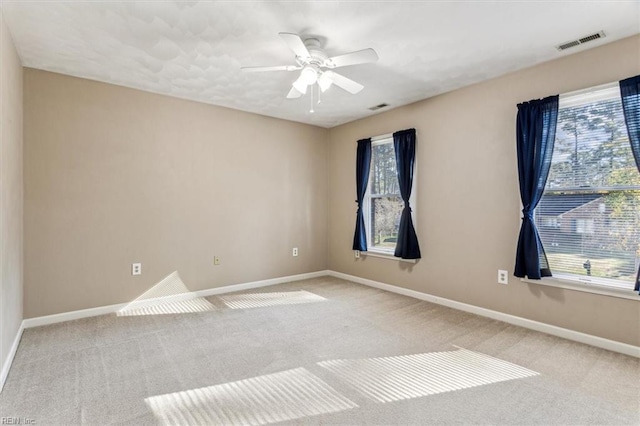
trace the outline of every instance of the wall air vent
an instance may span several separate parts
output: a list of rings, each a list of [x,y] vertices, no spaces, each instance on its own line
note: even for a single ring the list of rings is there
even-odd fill
[[[369,108],[369,110],[374,111],[379,110],[379,109],[387,107],[389,105],[386,103],[382,103],[380,104]]]
[[[600,32],[589,35],[576,40],[569,41],[561,44],[555,47],[560,51],[561,51],[583,44],[595,40],[600,39],[605,37],[604,31],[600,31]]]

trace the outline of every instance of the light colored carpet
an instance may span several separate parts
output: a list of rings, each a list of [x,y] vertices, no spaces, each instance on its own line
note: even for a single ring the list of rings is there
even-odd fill
[[[200,300],[194,310],[192,304],[174,304],[167,308],[142,309],[122,316],[106,315],[26,330],[0,400],[0,416],[32,419],[38,424],[245,424],[542,424],[547,425],[640,424],[640,360],[395,294],[328,277],[324,277]]]

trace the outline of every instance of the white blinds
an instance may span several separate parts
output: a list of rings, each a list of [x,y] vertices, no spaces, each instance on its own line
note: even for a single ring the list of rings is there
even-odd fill
[[[636,272],[640,263],[640,175],[634,161],[623,116],[618,86],[608,86],[590,92],[561,97],[552,164],[545,192],[535,212],[536,223],[553,275],[572,274],[597,283],[633,288]]]

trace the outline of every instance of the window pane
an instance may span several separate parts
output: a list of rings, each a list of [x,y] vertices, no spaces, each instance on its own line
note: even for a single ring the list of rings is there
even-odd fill
[[[631,177],[631,173],[625,174],[619,169],[628,170],[637,173],[628,138],[620,99],[618,98],[560,109],[558,119],[552,164],[547,184],[548,189],[615,186],[629,184],[625,180]]]
[[[390,196],[388,197],[371,198],[371,207],[370,241],[372,246],[377,248],[391,250],[395,248],[397,240],[397,235],[401,213],[404,206],[402,199],[398,196]]]
[[[545,194],[536,210],[536,222],[552,271],[557,272],[605,278],[611,278],[633,283],[640,260],[640,190],[630,190],[602,193],[566,194]]]
[[[374,145],[372,151],[372,157],[371,180],[372,180],[371,191],[371,195],[384,194],[399,194],[394,147],[392,143],[383,143],[385,144]]]
[[[535,218],[539,233],[547,255],[552,272],[616,279],[632,288],[640,261],[640,174],[636,168],[629,142],[621,106],[619,94],[611,98],[571,105],[559,110],[556,138],[549,177],[544,194],[535,212]]]
[[[369,197],[369,223],[367,227],[370,248],[393,252],[396,245],[401,212],[404,204],[400,196],[396,168],[396,161],[392,138],[386,141],[372,145],[372,160],[370,176]]]

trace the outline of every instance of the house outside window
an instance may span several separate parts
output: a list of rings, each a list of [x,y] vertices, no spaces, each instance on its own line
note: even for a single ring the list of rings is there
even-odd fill
[[[400,195],[396,166],[396,161],[393,141],[392,137],[372,140],[371,166],[368,184],[364,202],[364,210],[367,235],[367,243],[369,251],[393,255],[397,240],[400,218],[404,204]]]
[[[640,261],[640,177],[632,154],[622,111],[618,84],[604,86],[570,96],[561,96],[552,163],[544,194],[536,209],[534,218],[554,276],[614,287],[632,289]]]

